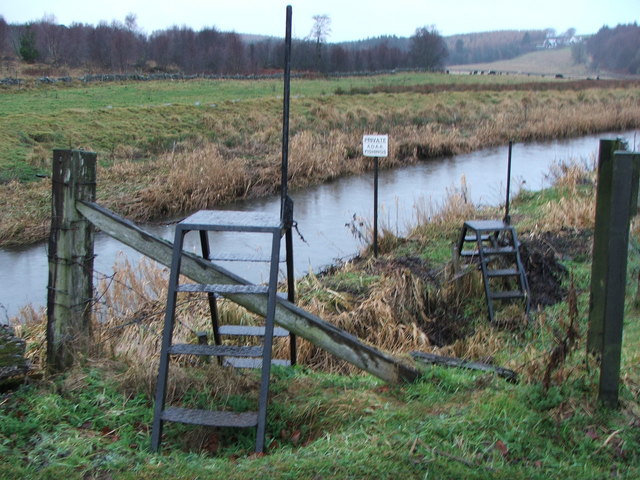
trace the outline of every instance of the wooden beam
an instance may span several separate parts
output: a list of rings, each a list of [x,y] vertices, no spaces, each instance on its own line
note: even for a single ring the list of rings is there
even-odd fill
[[[423,352],[414,351],[410,353],[413,358],[423,363],[435,365],[459,368],[490,372],[494,372],[499,376],[511,382],[517,382],[517,374],[515,371],[502,367],[491,365],[485,363],[477,362]]]
[[[275,322],[294,334],[306,339],[315,345],[352,364],[390,383],[398,383],[416,380],[420,375],[417,369],[363,342],[356,337],[283,299],[278,299]],[[141,229],[133,223],[92,202],[79,202],[76,207],[88,220],[105,233],[160,263],[167,266],[171,265],[172,253],[172,244]],[[181,273],[199,283],[220,284],[249,284],[246,280],[225,269],[188,252],[183,252]],[[230,294],[225,297],[255,313],[265,316],[267,303],[267,295]]]

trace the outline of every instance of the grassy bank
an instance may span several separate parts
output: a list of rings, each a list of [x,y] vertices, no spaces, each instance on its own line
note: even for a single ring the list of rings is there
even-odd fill
[[[464,219],[500,216],[500,212],[479,209],[465,201],[464,191],[454,192],[440,215],[426,215],[407,237],[401,239],[385,231],[378,260],[367,255],[322,275],[305,277],[297,286],[301,306],[378,346],[401,356],[414,349],[507,366],[518,373],[519,383],[509,383],[493,374],[426,366],[422,380],[410,385],[390,386],[355,371],[302,341],[299,367],[274,371],[268,433],[269,452],[264,456],[252,455],[252,431],[214,430],[168,424],[162,454],[148,453],[153,386],[166,280],[162,271],[148,264],[135,268],[125,265],[99,288],[99,302],[95,332],[95,352],[68,375],[36,381],[0,395],[0,470],[3,478],[161,479],[221,476],[232,479],[259,478],[465,478],[544,479],[554,476],[583,479],[640,477],[640,388],[637,277],[640,266],[637,229],[633,231],[630,248],[620,410],[606,410],[597,405],[597,375],[592,361],[584,354],[589,285],[594,191],[594,174],[571,164],[555,169],[556,187],[542,192],[522,192],[511,206],[523,245],[534,304],[533,323],[528,324],[519,305],[501,307],[495,327],[487,324],[481,285],[475,269],[453,272],[449,249]],[[198,408],[217,407],[252,408],[251,387],[257,375],[223,371],[214,363],[173,368],[170,398]],[[180,301],[181,321],[175,333],[184,340],[196,342],[194,333],[208,323],[205,302],[188,297]],[[44,331],[41,317],[26,310],[19,332],[29,340],[31,358],[37,368],[41,360]],[[220,313],[231,322],[252,322],[251,317],[223,301]]]
[[[138,221],[158,219],[195,209],[213,207],[236,199],[262,196],[277,190],[281,130],[281,91],[277,80],[237,81],[228,80],[87,85],[11,87],[0,91],[4,106],[0,116],[0,205],[4,213],[0,221],[0,246],[32,242],[45,237],[48,227],[50,185],[46,179],[34,181],[35,175],[50,173],[51,148],[81,148],[99,152],[98,195],[100,203]],[[542,90],[529,77],[449,75],[409,73],[376,77],[294,80],[292,87],[291,126],[291,188],[296,188],[367,169],[369,164],[359,155],[362,133],[383,132],[390,134],[391,150],[384,168],[516,141],[528,141],[564,138],[605,131],[635,128],[640,125],[640,89],[637,84],[601,81],[570,84],[563,80],[541,79]]]

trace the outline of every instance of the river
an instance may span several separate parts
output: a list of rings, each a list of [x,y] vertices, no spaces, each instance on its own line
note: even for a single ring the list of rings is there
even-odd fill
[[[470,200],[476,204],[497,205],[503,203],[506,189],[507,146],[457,156],[435,159],[406,167],[379,171],[379,211],[380,225],[402,235],[415,219],[416,207],[420,205],[435,208],[443,203],[449,189],[460,185],[461,177],[465,177]],[[294,255],[296,277],[302,276],[311,270],[316,271],[357,253],[362,245],[349,228],[354,216],[373,222],[373,172],[346,177],[325,184],[289,193],[295,202],[294,214],[301,236],[294,234]],[[539,190],[549,185],[547,174],[554,163],[570,161],[594,163],[600,139],[620,137],[628,141],[631,149],[638,149],[640,130],[594,135],[573,139],[540,143],[514,144],[512,154],[512,193],[522,187],[531,190]],[[0,249],[0,323],[5,323],[28,303],[38,308],[45,306],[48,269],[46,246],[44,242],[23,248]],[[140,260],[140,254],[103,234],[97,234],[95,245],[95,270],[98,275],[112,275],[115,260],[121,255],[133,262]],[[223,233],[212,239],[212,247],[225,251],[240,245],[252,250],[266,250],[268,243],[254,244],[256,236],[240,238],[237,234]],[[279,196],[263,199],[239,202],[224,207],[230,210],[251,210],[277,213],[279,209]],[[227,268],[254,282],[264,281],[267,275],[253,264],[238,264]],[[173,224],[161,225],[149,225],[144,228],[165,238],[173,239]],[[186,248],[198,251],[194,238],[187,236]]]

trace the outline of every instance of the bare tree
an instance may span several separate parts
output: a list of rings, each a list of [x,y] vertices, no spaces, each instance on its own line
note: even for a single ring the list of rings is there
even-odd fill
[[[414,64],[418,67],[431,69],[441,67],[448,55],[448,51],[444,41],[435,28],[435,26],[423,27],[417,29],[415,34],[411,38],[411,44],[410,51]]]
[[[316,70],[322,70],[322,46],[327,40],[331,33],[331,19],[328,15],[325,14],[321,15],[313,15],[314,24],[309,34],[308,38],[315,42],[316,48]]]
[[[6,51],[8,51],[8,39],[9,27],[3,16],[0,15],[0,56],[4,56]]]
[[[129,13],[125,18],[124,25],[114,20],[112,23],[113,34],[111,40],[111,46],[112,64],[121,71],[125,71],[139,60],[141,60],[142,40],[140,40],[141,36],[138,32],[137,19],[135,14]]]
[[[39,40],[42,44],[40,50],[47,61],[54,65],[58,65],[61,60],[61,54],[63,38],[65,27],[57,24],[56,16],[49,14],[44,16],[38,25],[39,35],[38,34]]]

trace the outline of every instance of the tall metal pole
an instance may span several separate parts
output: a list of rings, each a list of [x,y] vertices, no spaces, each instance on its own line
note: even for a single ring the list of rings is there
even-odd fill
[[[374,257],[378,258],[378,193],[379,161],[378,157],[374,157],[374,215],[373,238],[373,243]]]
[[[292,8],[289,4],[286,8],[286,21],[285,44],[284,78],[283,113],[282,143],[281,190],[281,210],[280,215],[282,220],[286,222],[285,242],[286,256],[287,280],[287,287],[288,299],[291,303],[295,303],[295,281],[293,251],[293,240],[292,233],[293,219],[284,217],[291,217],[292,200],[287,208],[288,190],[288,154],[289,132],[290,85],[291,42],[292,18]],[[290,358],[292,366],[297,363],[297,358],[296,336],[290,332]]]
[[[505,224],[510,224],[510,190],[511,171],[512,155],[512,141],[509,141],[508,152],[508,164],[507,173],[506,194],[505,211],[505,215],[503,220]]]
[[[281,172],[282,176],[281,181],[281,218],[285,212],[285,200],[287,196],[288,184],[288,154],[289,132],[289,121],[290,89],[291,35],[292,15],[292,8],[290,4],[286,8],[286,20],[284,74],[283,124],[282,133],[282,161]]]

